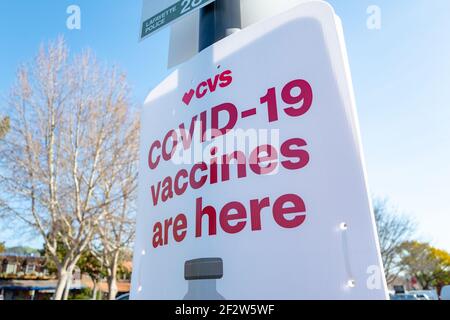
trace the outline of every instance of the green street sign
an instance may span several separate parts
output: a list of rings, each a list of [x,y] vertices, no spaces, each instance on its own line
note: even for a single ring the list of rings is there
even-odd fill
[[[167,26],[179,19],[185,15],[197,10],[214,1],[215,0],[143,0],[143,9],[140,39],[142,40],[147,37]]]

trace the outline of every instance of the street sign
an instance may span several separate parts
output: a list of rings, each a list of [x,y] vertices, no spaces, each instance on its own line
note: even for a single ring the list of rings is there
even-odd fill
[[[143,6],[140,36],[141,40],[169,25],[184,16],[214,1],[215,0],[143,0]]]
[[[331,6],[321,1],[309,1],[279,15],[248,27],[207,48],[175,71],[148,95],[142,114],[141,148],[139,184],[139,207],[131,295],[131,299],[225,299],[229,300],[266,299],[387,299],[387,291],[366,177],[349,69],[340,23]]]

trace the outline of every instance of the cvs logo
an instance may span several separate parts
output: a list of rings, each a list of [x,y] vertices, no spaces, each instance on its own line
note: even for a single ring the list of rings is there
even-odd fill
[[[184,94],[182,101],[188,106],[191,102],[194,96],[198,99],[202,99],[204,97],[209,93],[213,93],[219,88],[225,88],[229,86],[233,82],[232,74],[232,70],[227,70],[217,75],[213,78],[207,79],[206,81],[202,81],[196,88],[197,89],[192,89]]]

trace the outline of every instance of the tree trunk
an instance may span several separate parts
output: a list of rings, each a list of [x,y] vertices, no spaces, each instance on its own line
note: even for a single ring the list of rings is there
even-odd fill
[[[69,275],[69,273],[67,270],[63,269],[58,271],[58,281],[56,287],[54,296],[54,300],[62,300],[65,288],[66,288],[67,283]]]
[[[68,300],[70,292],[70,291],[72,284],[73,276],[73,272],[70,272],[69,270],[69,275],[67,280],[66,283],[65,289],[64,291],[63,300]]]
[[[117,286],[116,273],[111,274],[113,275],[108,276],[108,299],[111,300],[115,300],[118,292]]]
[[[111,300],[115,300],[118,292],[117,285],[117,277],[119,258],[119,252],[116,252],[114,255],[110,270],[108,277],[108,299]]]
[[[97,300],[98,290],[98,281],[95,279],[91,279],[93,282],[92,296],[92,300]]]

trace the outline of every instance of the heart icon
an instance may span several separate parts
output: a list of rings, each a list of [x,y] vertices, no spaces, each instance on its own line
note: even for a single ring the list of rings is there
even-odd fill
[[[192,88],[190,91],[184,94],[182,101],[183,101],[188,107],[192,99],[195,92]]]

